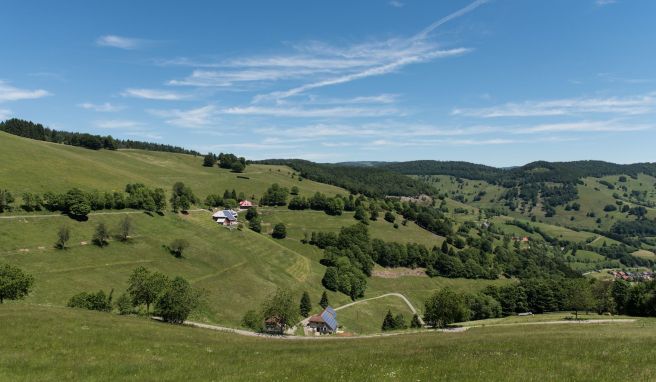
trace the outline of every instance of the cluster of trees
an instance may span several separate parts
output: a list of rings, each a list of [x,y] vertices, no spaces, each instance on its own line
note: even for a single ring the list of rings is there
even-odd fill
[[[362,194],[367,196],[382,197],[390,195],[399,196],[426,194],[431,195],[434,191],[430,185],[415,179],[377,167],[364,167],[333,164],[321,164],[303,160],[272,159],[258,162],[263,164],[284,165],[291,167],[299,173],[300,177],[344,188],[355,194]]]
[[[300,196],[293,196],[289,203],[288,208],[292,210],[302,210],[309,209],[323,211],[327,214],[336,216],[341,215],[344,210],[349,211],[355,211],[356,201],[352,194],[347,198],[345,198],[340,195],[333,197],[329,197],[322,193],[318,192],[309,198],[307,198]]]
[[[238,202],[246,199],[245,194],[242,192],[237,193],[235,189],[231,191],[226,189],[222,195],[218,194],[211,194],[207,196],[205,200],[205,204],[209,207],[217,207],[234,208],[238,206]]]
[[[400,313],[396,315],[393,315],[391,310],[388,311],[383,320],[381,327],[382,331],[387,331],[407,329],[408,325],[406,324],[405,317]],[[410,324],[410,328],[416,329],[422,327],[422,325],[418,315],[414,314],[411,320]]]
[[[460,293],[448,288],[438,291],[425,302],[425,314],[424,319],[427,324],[434,327],[444,327],[455,322],[493,318],[529,312],[540,313],[559,311],[573,311],[578,319],[579,311],[594,311],[598,313],[624,313],[633,314],[644,311],[638,310],[627,311],[621,301],[641,301],[655,303],[656,299],[652,294],[656,289],[656,285],[644,284],[632,287],[626,282],[603,282],[582,278],[565,279],[559,278],[522,279],[519,283],[514,283],[503,286],[488,285],[481,293]],[[651,309],[654,313],[648,314],[649,308],[642,315],[656,314],[656,310]],[[646,308],[649,303],[638,305]]]
[[[101,290],[96,293],[83,292],[72,297],[68,303],[69,307],[81,308],[109,312],[115,307],[121,315],[135,313],[137,308],[146,306],[143,313],[147,315],[151,313],[150,306],[154,306],[153,313],[167,322],[182,324],[191,312],[199,306],[201,299],[201,292],[192,287],[184,278],[179,277],[171,278],[159,272],[150,271],[144,267],[139,267],[134,270],[129,279],[127,291],[114,302],[112,300],[113,291],[107,295]]]
[[[173,187],[171,196],[170,201],[173,212],[182,211],[186,211],[190,208],[192,204],[197,204],[198,200],[194,194],[190,187],[181,182],[176,182]]]
[[[301,316],[301,309],[306,309],[309,313],[306,303],[310,305],[308,295],[306,302],[302,301],[306,298],[306,291],[301,299],[301,305],[297,304],[292,294],[288,289],[282,288],[278,288],[275,292],[268,296],[262,305],[260,311],[252,310],[247,311],[242,320],[242,325],[254,331],[259,332],[263,332],[265,321],[275,322],[279,329],[280,335],[287,329],[292,327],[297,323]]]
[[[0,130],[15,135],[27,138],[69,145],[82,147],[95,150],[104,149],[112,150],[121,149],[137,149],[188,154],[196,156],[201,154],[199,152],[175,146],[139,141],[115,139],[111,136],[105,136],[82,133],[53,130],[45,127],[41,124],[19,119],[13,118],[0,123]]]
[[[203,166],[208,167],[212,167],[218,163],[219,168],[229,169],[234,172],[241,173],[245,171],[247,164],[247,160],[243,157],[237,157],[236,155],[228,153],[220,153],[217,157],[217,154],[209,153],[204,156],[203,162]]]
[[[259,204],[266,206],[283,206],[287,204],[287,200],[290,192],[286,187],[281,187],[279,184],[275,183],[269,187],[261,198]]]
[[[373,261],[370,254],[371,250],[371,245],[369,236],[366,225],[359,224],[349,227],[342,227],[334,245],[326,247],[324,251],[324,257],[320,262],[328,267],[322,279],[322,283],[327,290],[338,291],[350,296],[354,300],[359,297],[363,296],[367,285],[367,277],[370,276],[373,268]]]
[[[114,237],[120,241],[124,242],[128,241],[134,228],[134,224],[129,216],[126,216],[120,220],[114,232]],[[92,237],[92,242],[99,247],[103,247],[107,245],[111,235],[110,231],[103,221],[97,224]],[[55,248],[63,250],[67,248],[67,244],[70,239],[71,233],[68,225],[61,225],[57,232],[57,239],[55,243]]]
[[[87,192],[74,188],[64,193],[46,192],[42,194],[27,192],[22,195],[20,208],[28,212],[46,210],[53,212],[57,211],[65,213],[77,218],[84,218],[92,211],[107,209],[122,209],[127,208],[155,212],[162,212],[167,205],[164,189],[158,188],[152,189],[140,183],[126,185],[125,192],[106,192],[102,193],[96,190]],[[0,190],[0,212],[11,210],[15,199],[8,190]]]

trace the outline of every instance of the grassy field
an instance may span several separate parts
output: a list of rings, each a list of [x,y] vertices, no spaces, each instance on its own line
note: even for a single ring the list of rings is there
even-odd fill
[[[365,334],[380,333],[383,320],[389,309],[393,315],[402,314],[408,327],[413,316],[412,312],[402,299],[396,296],[388,296],[378,299],[369,301],[365,301],[337,311],[337,315],[338,321],[344,331],[356,334]]]
[[[127,280],[131,271],[141,265],[172,276],[179,275],[189,279],[194,285],[207,291],[207,304],[195,319],[237,326],[247,309],[257,308],[267,295],[278,286],[287,286],[300,296],[303,289],[309,292],[317,303],[322,291],[320,280],[323,275],[323,266],[304,255],[280,245],[270,237],[249,231],[230,231],[213,223],[207,212],[195,212],[187,216],[170,214],[152,217],[142,213],[131,215],[135,226],[135,237],[128,243],[112,242],[102,249],[90,244],[92,234],[96,224],[102,221],[112,230],[123,215],[103,215],[91,216],[88,222],[78,222],[64,217],[0,220],[0,261],[19,266],[36,277],[35,291],[28,297],[28,302],[62,305],[74,294],[83,291],[115,289],[115,293],[121,293],[127,286]],[[72,234],[70,249],[63,251],[52,248],[60,224],[69,224]],[[185,238],[191,243],[182,260],[171,256],[163,246],[174,238]],[[349,299],[345,296],[331,293],[331,298],[336,304]]]
[[[27,192],[62,192],[74,187],[86,190],[112,191],[123,190],[127,183],[141,183],[153,187],[160,187],[169,192],[174,183],[180,181],[191,187],[195,194],[203,200],[209,194],[222,194],[226,189],[244,193],[249,198],[254,194],[257,200],[271,184],[276,183],[289,188],[295,185],[299,187],[301,195],[309,196],[318,191],[330,195],[340,193],[344,195],[349,193],[340,188],[307,180],[300,181],[291,177],[293,170],[283,166],[249,165],[244,174],[237,174],[217,167],[209,168],[202,166],[202,158],[189,155],[137,150],[99,151],[27,139],[0,132],[0,183],[0,187],[7,189],[17,195]]]
[[[14,304],[0,305],[0,347],[0,380],[15,381],[110,380],[171,381],[187,380],[256,381],[323,381],[346,380],[369,381],[391,380],[416,381],[443,380],[474,381],[614,381],[618,380],[649,381],[656,379],[656,349],[652,345],[656,340],[656,320],[647,319],[625,324],[555,325],[534,326],[530,325],[474,328],[462,333],[426,333],[365,339],[291,341],[242,337],[230,334],[150,322],[143,319],[70,309]]]
[[[81,222],[60,216],[0,219],[0,262],[17,265],[36,277],[35,289],[26,301],[39,304],[64,305],[71,296],[82,291],[114,290],[116,297],[126,289],[129,275],[139,265],[173,276],[179,275],[188,279],[197,287],[206,290],[206,303],[193,319],[236,327],[247,310],[257,308],[269,293],[279,286],[286,286],[299,295],[306,289],[316,305],[323,290],[321,282],[325,269],[319,262],[323,252],[316,247],[299,243],[303,233],[290,223],[290,237],[283,240],[276,240],[267,235],[255,233],[247,229],[230,231],[217,225],[211,220],[207,211],[199,211],[184,215],[169,214],[150,216],[141,212],[125,214],[91,215],[88,221]],[[372,297],[391,292],[405,293],[418,308],[422,310],[424,300],[438,289],[450,284],[464,290],[476,290],[496,281],[432,278],[407,276],[394,279],[370,278],[366,297]],[[273,222],[276,217],[294,220],[297,213],[305,226],[318,230],[337,230],[343,225],[351,225],[356,221],[346,214],[335,219],[321,212],[292,212],[282,209],[265,216],[265,221]],[[391,224],[381,220],[370,225],[372,236],[386,240],[417,241],[430,245],[435,236],[412,225],[395,230]],[[126,214],[130,216],[134,224],[133,238],[127,243],[112,241],[108,247],[100,248],[90,243],[96,225],[102,221],[113,231]],[[182,259],[176,259],[163,247],[175,238],[183,238],[191,242]],[[70,248],[64,251],[55,249],[56,233],[61,225],[68,225],[71,230]],[[331,304],[338,307],[350,300],[343,294],[329,292]],[[358,314],[373,315],[370,309],[378,311],[377,303],[370,303],[357,308]]]

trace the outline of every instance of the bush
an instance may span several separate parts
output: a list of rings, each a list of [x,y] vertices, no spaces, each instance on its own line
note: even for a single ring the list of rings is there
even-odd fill
[[[250,329],[256,332],[261,332],[263,329],[263,317],[254,310],[248,310],[242,319],[241,324],[242,326]]]
[[[175,257],[180,258],[183,256],[183,251],[189,247],[189,243],[187,240],[183,239],[174,239],[169,246],[169,250]]]
[[[111,312],[112,308],[112,301],[113,289],[107,296],[103,290],[101,290],[96,293],[91,293],[83,292],[74,296],[67,302],[67,307],[80,308],[105,312]]]
[[[261,219],[258,217],[256,217],[249,221],[249,228],[253,231],[259,233],[261,232]]]
[[[127,293],[124,293],[116,300],[115,305],[120,315],[127,315],[133,313],[134,309],[131,298],[130,297]]]
[[[286,227],[283,223],[279,223],[275,225],[272,233],[272,237],[278,239],[282,239],[286,237]]]

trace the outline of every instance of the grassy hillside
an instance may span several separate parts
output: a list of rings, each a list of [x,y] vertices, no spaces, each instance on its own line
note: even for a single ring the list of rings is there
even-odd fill
[[[457,380],[524,381],[531,380],[606,381],[627,380],[646,381],[656,379],[656,351],[652,345],[656,339],[656,325],[654,319],[641,319],[635,323],[587,325],[542,325],[538,331],[534,325],[474,328],[462,333],[430,333],[366,339],[291,341],[244,337],[206,330],[160,324],[141,319],[78,310],[14,304],[0,306],[0,346],[0,380],[22,381],[43,380],[119,380],[130,379],[146,381],[209,380],[242,381],[300,380],[329,381],[343,379],[363,381],[397,380]]]
[[[181,181],[192,188],[196,195],[204,199],[207,194],[222,194],[225,189],[241,191],[248,197],[255,195],[258,199],[273,182],[285,187],[298,186],[302,195],[309,196],[318,191],[330,195],[340,193],[344,195],[349,193],[340,188],[307,180],[300,181],[290,176],[294,171],[285,166],[249,165],[244,174],[237,174],[217,167],[209,168],[202,166],[202,158],[189,155],[137,150],[92,150],[76,147],[27,139],[0,132],[0,178],[0,187],[7,189],[18,195],[24,192],[64,192],[73,187],[89,190],[96,189],[102,191],[123,190],[126,184],[139,182],[152,187],[161,187],[168,192],[175,182]]]

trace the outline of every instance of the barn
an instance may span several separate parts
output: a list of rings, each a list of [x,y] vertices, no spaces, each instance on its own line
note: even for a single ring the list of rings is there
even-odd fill
[[[338,324],[336,317],[336,312],[331,306],[326,307],[322,313],[312,316],[308,321],[307,326],[311,329],[316,333],[323,334],[333,334],[337,332]]]
[[[217,223],[226,226],[230,226],[238,224],[237,216],[238,216],[236,212],[231,210],[221,210],[214,213],[212,217]]]

